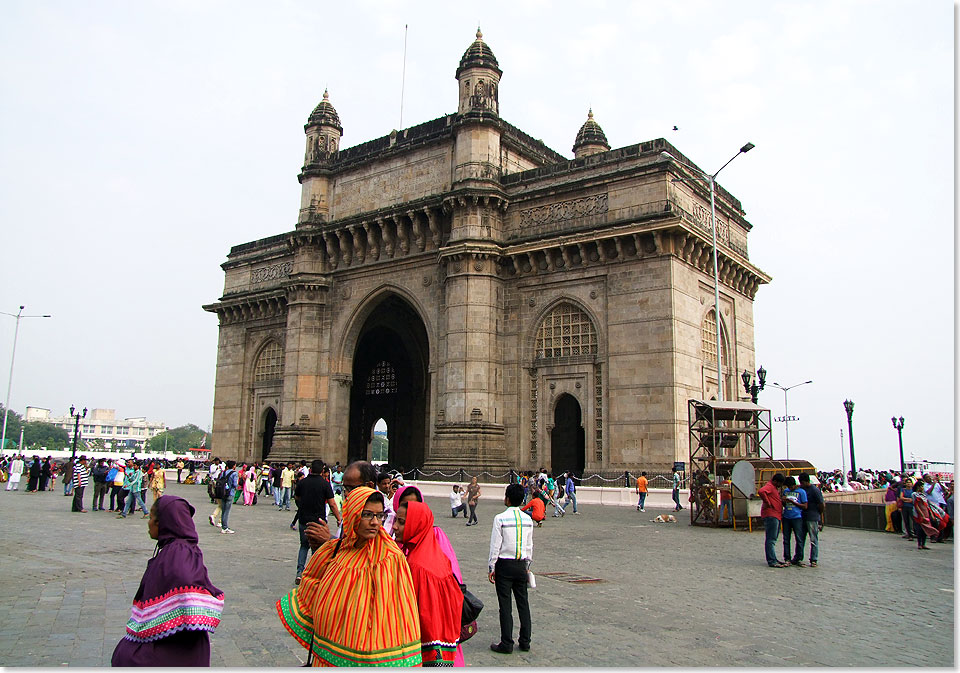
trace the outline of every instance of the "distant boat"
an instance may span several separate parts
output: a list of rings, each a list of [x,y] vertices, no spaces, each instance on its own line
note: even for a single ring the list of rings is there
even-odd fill
[[[908,473],[918,473],[922,474],[929,473],[933,475],[937,475],[942,479],[953,479],[955,467],[953,462],[919,459],[911,457],[911,459],[905,462],[905,468]]]

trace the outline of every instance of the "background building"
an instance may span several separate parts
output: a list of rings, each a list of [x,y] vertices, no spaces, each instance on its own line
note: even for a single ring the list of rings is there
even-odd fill
[[[92,409],[80,423],[81,438],[85,441],[102,440],[107,448],[119,446],[142,449],[147,440],[165,431],[166,427],[164,423],[147,421],[145,417],[134,417],[116,420],[114,409]],[[72,440],[75,422],[68,413],[61,416],[50,416],[50,409],[28,406],[25,411],[24,420],[28,422],[38,421],[56,425],[67,430]]]
[[[204,309],[217,313],[220,323],[213,429],[218,455],[253,460],[322,457],[328,461],[369,458],[374,424],[386,421],[392,465],[502,470],[508,467],[613,471],[642,465],[663,469],[687,457],[687,399],[712,397],[723,384],[726,399],[740,398],[737,371],[754,369],[753,301],[757,288],[771,279],[749,261],[747,239],[751,227],[737,198],[718,187],[723,372],[717,373],[709,192],[701,185],[673,180],[693,174],[661,153],[692,163],[662,138],[612,150],[591,111],[573,139],[574,159],[567,159],[501,118],[498,97],[501,68],[479,31],[456,68],[458,112],[342,150],[343,125],[326,92],[308,119],[299,218],[294,230],[233,247],[224,266],[224,296]]]

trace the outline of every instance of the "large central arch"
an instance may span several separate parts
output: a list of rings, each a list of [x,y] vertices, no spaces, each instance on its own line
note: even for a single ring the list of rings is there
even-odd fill
[[[425,458],[427,439],[427,414],[430,390],[428,337],[423,321],[407,301],[396,294],[388,293],[377,302],[360,328],[353,359],[349,422],[348,460],[369,460],[374,424],[381,418],[386,420],[391,466],[408,469],[421,466]]]

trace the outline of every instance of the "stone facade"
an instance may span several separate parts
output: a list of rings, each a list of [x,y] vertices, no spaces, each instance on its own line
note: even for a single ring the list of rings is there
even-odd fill
[[[299,220],[292,231],[233,247],[225,264],[224,295],[206,308],[220,318],[213,433],[216,454],[246,460],[324,457],[327,461],[367,458],[375,421],[387,422],[392,464],[409,468],[534,469],[605,471],[664,468],[688,456],[687,399],[714,396],[717,384],[709,191],[697,182],[673,180],[694,175],[690,161],[663,139],[610,150],[592,112],[577,136],[574,160],[567,159],[500,118],[498,64],[479,32],[457,68],[459,112],[352,147],[340,149],[342,126],[327,93],[308,120]],[[737,199],[718,186],[717,207],[725,398],[743,399],[736,372],[754,368],[753,298],[759,286],[771,279],[748,259],[747,236],[751,228]]]

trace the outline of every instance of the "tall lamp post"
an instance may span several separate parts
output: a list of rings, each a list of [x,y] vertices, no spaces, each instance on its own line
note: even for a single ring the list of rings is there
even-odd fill
[[[71,417],[75,419],[75,428],[72,451],[71,464],[75,463],[76,455],[76,451],[79,434],[79,424],[81,419],[86,417],[87,411],[86,407],[82,410],[82,414],[78,412],[75,414],[75,408],[72,404],[69,411]]]
[[[746,369],[742,372],[741,377],[744,387],[745,392],[751,396],[751,400],[754,405],[758,404],[758,393],[764,389],[767,371],[762,366],[756,371],[757,377],[756,381],[751,383],[751,374]]]
[[[900,464],[901,477],[905,471],[905,464],[903,451],[902,434],[902,430],[904,426],[904,419],[902,416],[898,418],[892,417],[892,421],[893,427],[898,431]]]
[[[16,348],[19,328],[20,320],[24,318],[50,318],[52,315],[23,315],[22,312],[26,306],[20,305],[19,310],[17,314],[8,313],[0,311],[0,314],[10,316],[16,318],[16,324],[8,381],[8,385],[4,407],[2,431],[0,431],[0,450],[5,449],[7,418],[9,407]]]
[[[722,402],[724,398],[723,385],[721,338],[719,295],[718,253],[717,240],[717,226],[715,202],[716,176],[738,156],[751,150],[756,146],[748,141],[737,153],[712,175],[706,173],[696,167],[681,161],[665,150],[660,155],[681,165],[699,174],[692,179],[707,183],[710,189],[713,260],[714,291],[716,326],[716,338],[718,381],[718,400]],[[679,178],[674,181],[684,182],[686,178]]]
[[[792,421],[798,421],[799,417],[789,415],[788,408],[788,398],[787,394],[789,390],[807,384],[812,383],[812,379],[804,382],[785,387],[774,381],[771,385],[780,389],[784,392],[784,398],[785,412],[783,416],[773,419],[785,423],[786,441],[786,459],[789,459],[789,423]]]
[[[848,399],[843,403],[848,419],[848,426],[849,444],[851,463],[851,471],[855,481],[857,473],[855,461],[854,442],[852,428],[852,419],[854,408],[854,402]]]

